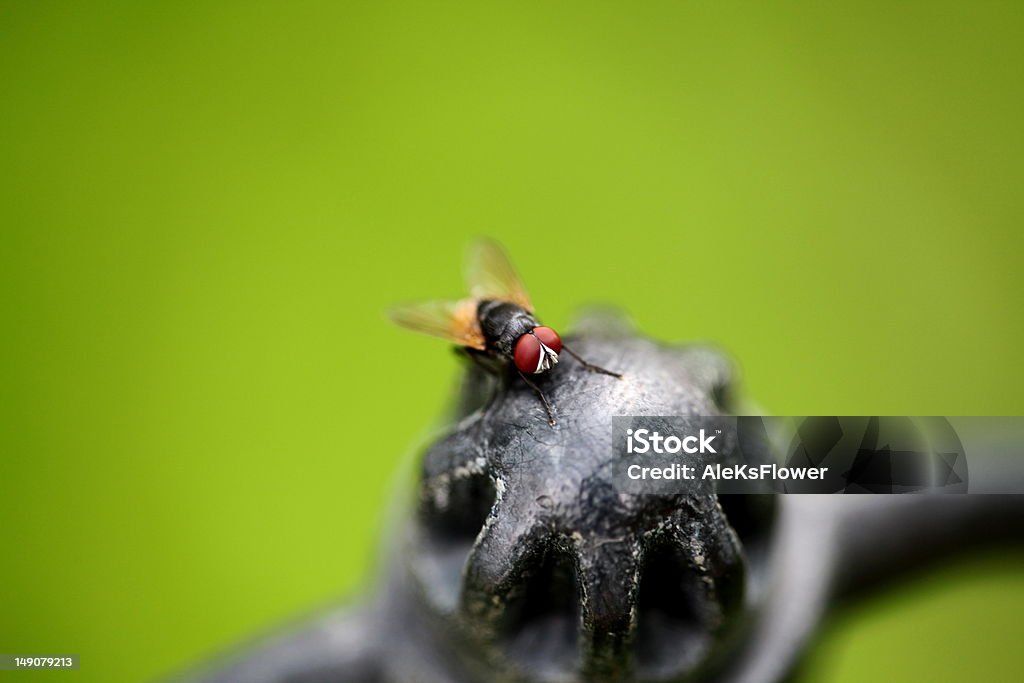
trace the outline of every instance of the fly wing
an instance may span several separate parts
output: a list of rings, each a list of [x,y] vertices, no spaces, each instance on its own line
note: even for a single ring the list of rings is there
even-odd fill
[[[533,313],[533,307],[528,294],[515,270],[501,246],[493,240],[480,240],[471,247],[468,256],[466,272],[467,283],[472,297],[479,300],[492,299],[510,301]]]
[[[477,302],[469,298],[458,301],[429,301],[395,307],[389,311],[389,316],[393,322],[403,327],[419,332],[442,338],[459,345],[481,350],[486,348],[485,340],[476,315]]]

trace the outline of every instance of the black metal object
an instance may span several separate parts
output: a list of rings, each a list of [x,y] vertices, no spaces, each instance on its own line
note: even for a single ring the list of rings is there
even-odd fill
[[[330,610],[193,674],[187,680],[249,683],[354,681],[419,683],[629,681],[780,681],[791,672],[830,604],[928,560],[973,545],[1021,538],[1024,527],[1024,500],[1013,496],[631,496],[618,493],[610,481],[612,415],[711,415],[729,412],[731,368],[726,358],[707,348],[663,346],[636,335],[620,321],[603,316],[589,318],[570,340],[588,359],[624,372],[622,381],[591,373],[569,361],[538,381],[556,405],[558,424],[552,428],[528,386],[498,379],[475,366],[469,370],[457,409],[458,426],[427,451],[422,463],[418,508],[396,535],[387,576],[373,599],[359,608]]]

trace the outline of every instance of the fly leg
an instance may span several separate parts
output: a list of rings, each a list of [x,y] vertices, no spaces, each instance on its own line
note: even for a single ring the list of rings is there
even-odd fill
[[[563,344],[562,350],[566,352],[579,362],[589,371],[607,375],[621,379],[623,374],[614,372],[588,362]]]
[[[549,425],[554,426],[556,423],[553,412],[552,406],[543,391],[521,371],[517,370],[518,374],[529,387],[538,395],[544,406],[548,416]]]

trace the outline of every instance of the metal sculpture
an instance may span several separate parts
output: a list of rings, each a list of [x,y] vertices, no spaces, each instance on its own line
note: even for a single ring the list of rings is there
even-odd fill
[[[529,386],[470,365],[456,409],[456,426],[426,452],[421,464],[418,507],[393,534],[387,575],[372,598],[360,606],[332,609],[189,674],[185,680],[227,683],[395,683],[699,681],[769,683],[789,677],[830,606],[840,598],[866,590],[906,569],[969,547],[1024,537],[1024,502],[1013,496],[692,495],[669,497],[623,495],[610,482],[611,418],[615,415],[710,415],[731,413],[731,363],[707,347],[668,347],[635,334],[621,319],[590,316],[568,339],[587,359],[622,372],[624,378],[613,382],[576,364],[564,364],[535,380],[559,411],[553,428]]]

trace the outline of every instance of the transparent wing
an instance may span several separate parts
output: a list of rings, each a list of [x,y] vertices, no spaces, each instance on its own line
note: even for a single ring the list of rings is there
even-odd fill
[[[528,312],[533,312],[533,307],[528,294],[519,277],[501,246],[496,241],[484,239],[474,243],[469,250],[466,271],[467,283],[472,297],[479,300],[494,299],[510,301],[524,307]]]
[[[456,344],[484,351],[486,344],[476,314],[477,302],[469,299],[458,301],[450,301],[438,300],[398,306],[389,311],[389,316],[393,322],[408,329],[445,339]]]

